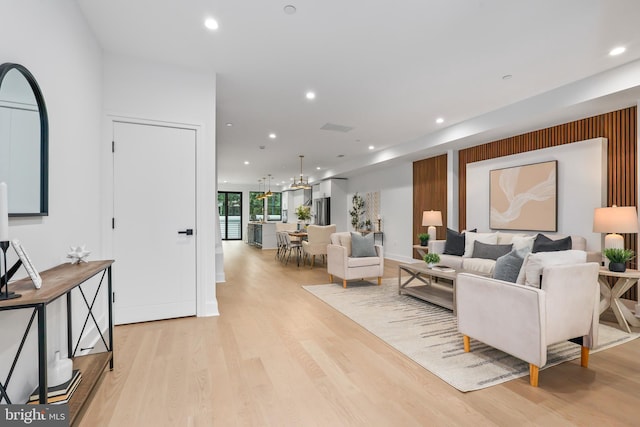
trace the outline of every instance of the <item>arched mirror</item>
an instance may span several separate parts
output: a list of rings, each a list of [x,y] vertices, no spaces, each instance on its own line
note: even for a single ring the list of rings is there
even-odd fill
[[[24,67],[18,64],[7,63],[0,65],[0,182],[6,182],[8,189],[9,216],[40,216],[48,214],[48,119],[43,96],[33,75]]]

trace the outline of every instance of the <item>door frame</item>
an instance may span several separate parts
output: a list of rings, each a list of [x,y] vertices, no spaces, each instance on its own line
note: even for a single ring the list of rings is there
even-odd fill
[[[227,208],[225,214],[225,218],[228,218],[228,194],[238,194],[240,197],[240,237],[236,239],[228,239],[228,225],[229,223],[227,219],[225,219],[225,232],[223,240],[228,240],[232,241],[243,240],[243,218],[244,218],[242,209],[243,209],[243,191],[220,191],[220,189],[217,193],[219,197],[220,194],[225,194],[225,205]]]
[[[103,253],[110,258],[114,258],[114,247],[113,230],[111,225],[114,214],[114,158],[112,154],[113,128],[115,122],[122,122],[143,125],[151,125],[195,130],[196,146],[196,295],[196,313],[198,317],[219,315],[218,307],[215,290],[216,267],[215,252],[216,221],[212,220],[217,216],[217,196],[216,191],[217,171],[206,160],[215,156],[215,144],[207,145],[203,133],[204,125],[200,124],[154,120],[115,114],[106,114],[103,129],[103,163],[102,197],[103,207]],[[117,258],[112,268],[117,269]]]

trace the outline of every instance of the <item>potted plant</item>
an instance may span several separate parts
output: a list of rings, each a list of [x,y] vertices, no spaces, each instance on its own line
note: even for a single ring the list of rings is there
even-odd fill
[[[431,268],[440,261],[440,256],[436,253],[428,253],[424,255],[423,259],[427,264],[428,267]]]
[[[308,222],[311,218],[311,214],[310,207],[308,206],[301,205],[297,207],[295,212],[297,217],[299,221]]]
[[[421,246],[428,246],[429,237],[430,237],[428,233],[420,233],[416,236],[419,238]]]
[[[629,249],[611,248],[607,248],[603,250],[605,256],[609,261],[609,270],[615,272],[622,272],[626,271],[626,267],[625,263],[635,257],[635,252]]]

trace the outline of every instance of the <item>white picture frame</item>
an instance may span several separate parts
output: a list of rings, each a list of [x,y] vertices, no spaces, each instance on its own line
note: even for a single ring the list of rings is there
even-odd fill
[[[18,240],[12,240],[11,243],[18,256],[26,270],[34,285],[36,289],[40,289],[42,285],[42,281],[41,277],[38,272],[33,265],[28,255]]]

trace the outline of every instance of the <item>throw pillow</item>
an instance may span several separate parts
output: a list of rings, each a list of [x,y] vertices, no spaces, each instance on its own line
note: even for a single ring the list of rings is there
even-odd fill
[[[564,251],[572,249],[572,243],[570,235],[563,239],[553,240],[542,234],[538,234],[534,241],[532,249],[533,253],[541,252]]]
[[[500,257],[509,253],[512,249],[513,244],[486,244],[481,242],[479,239],[474,242],[474,247],[471,258],[481,258],[485,259],[496,260]]]
[[[524,260],[522,250],[517,250],[515,249],[510,252],[498,258],[495,265],[493,277],[495,279],[516,283],[520,271]]]
[[[444,249],[443,254],[462,256],[464,254],[465,244],[465,233],[459,233],[451,229],[447,228],[446,235],[446,240]]]
[[[375,249],[374,238],[374,234],[370,233],[364,236],[359,233],[351,232],[351,242],[352,250],[351,257],[377,257],[377,253]]]
[[[526,253],[531,252],[533,247],[534,242],[536,238],[536,235],[532,235],[528,236],[516,236],[512,239],[513,249],[518,250],[524,249]]]
[[[497,233],[487,233],[465,232],[465,248],[464,252],[463,257],[468,258],[472,257],[474,245],[474,242],[477,240],[487,244],[497,244]]]
[[[523,263],[522,270],[524,274],[524,285],[540,288],[541,276],[544,268],[549,266],[584,263],[586,262],[586,252],[579,250],[566,250],[564,251],[541,252],[528,254]]]

